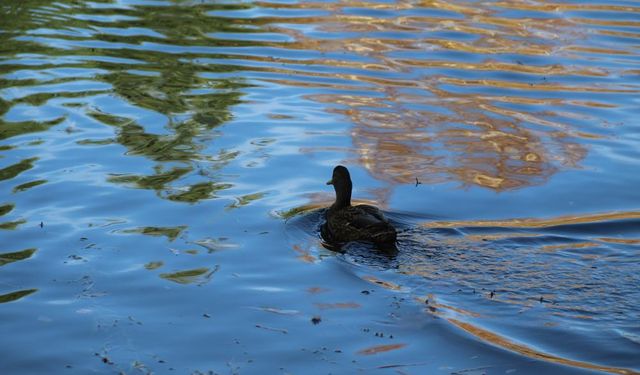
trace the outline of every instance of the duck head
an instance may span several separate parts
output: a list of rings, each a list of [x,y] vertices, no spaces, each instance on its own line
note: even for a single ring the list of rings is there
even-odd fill
[[[341,165],[339,165],[334,168],[333,172],[332,179],[327,182],[327,185],[333,185],[336,195],[336,200],[333,206],[336,208],[346,207],[351,205],[350,201],[351,199],[352,187],[352,183],[348,169]]]

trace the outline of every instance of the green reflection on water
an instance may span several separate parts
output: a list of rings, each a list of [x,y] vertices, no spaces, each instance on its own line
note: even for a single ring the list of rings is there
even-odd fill
[[[87,139],[81,140],[77,142],[77,144],[82,145],[97,145],[95,146],[109,145],[115,143],[115,140],[111,139],[112,138],[108,138],[106,139],[94,139],[96,140]]]
[[[11,165],[0,170],[0,181],[5,180],[11,179],[15,177],[21,173],[32,168],[33,168],[33,162],[39,159],[35,157],[34,158],[30,158],[22,160],[18,163]]]
[[[13,210],[14,206],[13,204],[3,204],[5,205],[0,205],[0,216],[3,216]]]
[[[47,183],[47,180],[35,180],[37,181],[33,181],[16,186],[13,190],[14,193],[24,191],[36,186]]]
[[[109,177],[109,182],[128,184],[132,184],[139,188],[148,189],[160,190],[164,189],[167,184],[178,179],[191,171],[193,169],[189,167],[176,167],[162,173],[161,168],[156,168],[157,172],[155,175],[148,176],[132,175],[117,175]]]
[[[6,101],[0,98],[0,115],[2,115],[6,113],[10,108],[10,104]],[[1,80],[0,80],[1,83],[3,81]]]
[[[95,95],[108,93],[138,109],[148,110],[165,116],[164,134],[155,134],[147,129],[151,124],[103,111],[99,103],[93,107],[85,104],[86,114],[103,124],[116,128],[114,138],[75,141],[81,145],[103,145],[118,143],[127,149],[126,156],[142,156],[158,163],[152,175],[112,173],[108,181],[156,191],[159,197],[179,202],[191,203],[215,197],[215,193],[233,185],[212,180],[219,169],[239,154],[221,151],[218,157],[201,154],[213,135],[211,130],[232,119],[230,107],[241,102],[242,89],[249,86],[242,78],[215,77],[215,74],[239,71],[240,67],[228,64],[200,64],[198,58],[226,58],[221,54],[213,54],[204,49],[216,46],[256,45],[256,42],[229,41],[211,38],[209,34],[229,31],[238,33],[255,32],[238,26],[233,19],[207,16],[208,12],[215,10],[239,10],[254,7],[249,4],[199,4],[159,6],[152,5],[109,8],[71,1],[63,1],[53,4],[45,1],[8,2],[0,6],[3,31],[0,35],[0,53],[8,62],[0,66],[0,87],[25,88],[23,96],[11,99],[12,93],[0,99],[0,115],[5,115],[15,104],[26,103],[36,107],[46,105],[54,99],[75,99],[60,105],[70,108],[84,108],[80,103]],[[0,140],[28,133],[42,132],[65,121],[65,116],[46,122],[29,121],[9,122],[0,118]],[[65,89],[79,79],[109,84],[107,90],[104,86],[89,87],[85,90]],[[66,68],[82,70],[82,78],[63,73],[60,77],[46,73],[50,70],[62,70]],[[172,48],[203,47],[188,53],[176,53]],[[198,174],[193,173],[197,161],[208,161],[204,174],[200,165]],[[14,192],[37,186],[32,182],[15,187]],[[53,91],[39,90],[39,85],[53,85],[60,88]],[[4,180],[15,177],[14,168],[5,171]],[[189,183],[171,187],[167,185],[187,178]],[[165,166],[170,162],[181,162],[180,166]],[[33,76],[15,73],[25,71]],[[203,76],[210,73],[214,78]]]
[[[26,289],[28,290],[24,290],[8,293],[9,294],[0,295],[0,303],[5,303],[15,301],[31,294],[37,291],[39,289]]]
[[[17,227],[26,222],[23,220],[18,220],[16,221],[12,221],[1,223],[0,224],[0,229],[7,230],[13,230],[17,228]],[[5,204],[0,206],[0,216],[4,216],[10,212],[14,209],[15,205],[8,203],[10,204]]]
[[[46,131],[53,126],[60,124],[65,118],[59,118],[54,120],[42,122],[33,121],[15,122],[7,122],[0,119],[0,140],[6,139],[20,135],[31,133]]]
[[[18,226],[23,224],[27,222],[24,220],[18,220],[16,221],[7,222],[3,223],[0,223],[0,229],[7,230],[15,230]]]
[[[16,252],[4,253],[0,253],[0,266],[1,266],[18,261],[30,258],[36,251],[36,248],[31,248]]]
[[[186,270],[173,273],[166,273],[160,274],[161,278],[175,282],[181,284],[188,284],[195,283],[202,284],[208,282],[211,278],[213,274],[217,271],[219,267],[217,266],[212,270],[209,268],[199,268],[190,270]]]
[[[292,218],[303,213],[320,208],[316,205],[302,205],[304,206],[295,207],[291,209],[288,210],[275,212],[275,215],[284,219],[287,220]]]
[[[163,266],[164,264],[164,262],[160,261],[153,261],[144,265],[145,269],[150,270],[154,270],[159,268]]]
[[[264,192],[258,192],[260,193],[256,193],[244,195],[238,198],[237,197],[237,201],[227,207],[229,209],[233,209],[241,207],[249,204],[254,201],[261,199],[268,193]]]
[[[206,145],[199,138],[208,135],[210,130],[231,118],[228,107],[239,102],[239,93],[233,92],[198,95],[190,99],[184,90],[204,85],[203,81],[193,78],[195,70],[192,66],[181,76],[175,73],[178,68],[169,67],[172,76],[165,79],[162,84],[157,83],[158,77],[138,77],[128,82],[122,74],[111,76],[116,91],[138,106],[166,114],[188,112],[192,113],[191,117],[179,123],[169,123],[170,134],[161,135],[147,132],[143,126],[130,119],[99,112],[89,113],[93,118],[107,125],[116,127],[117,134],[114,140],[128,149],[127,155],[141,155],[160,163],[154,169],[155,173],[150,175],[129,174],[125,175],[112,175],[108,180],[115,183],[133,184],[137,188],[156,190],[161,197],[174,201],[191,203],[215,197],[215,192],[230,188],[231,184],[208,181],[196,182],[181,188],[177,192],[167,186],[171,182],[177,181],[193,172],[193,161],[203,159],[214,163],[208,167],[208,172],[220,168],[235,157],[237,153],[224,153],[219,157],[209,157],[200,153]],[[173,167],[167,171],[162,163],[176,161],[187,164],[187,166]],[[154,98],[140,92],[155,91]],[[207,177],[213,177],[208,173],[202,173]]]
[[[187,226],[178,226],[176,227],[146,227],[131,229],[123,230],[123,233],[138,233],[146,235],[155,236],[163,236],[167,237],[170,241],[174,241],[181,233]]]
[[[219,191],[227,189],[233,186],[230,184],[219,183],[209,182],[200,183],[194,184],[188,187],[188,190],[180,193],[171,194],[166,197],[170,200],[191,203],[197,202],[197,201],[211,198],[216,197],[215,193]]]

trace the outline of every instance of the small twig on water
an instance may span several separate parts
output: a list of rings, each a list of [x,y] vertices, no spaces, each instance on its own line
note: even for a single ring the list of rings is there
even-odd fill
[[[256,324],[255,327],[276,332],[279,332],[287,335],[288,331],[284,329],[274,328],[258,324]]]

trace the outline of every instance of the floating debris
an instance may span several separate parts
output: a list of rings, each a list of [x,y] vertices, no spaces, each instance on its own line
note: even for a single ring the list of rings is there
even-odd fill
[[[255,327],[271,331],[278,332],[285,334],[288,334],[288,331],[284,329],[270,327],[259,324],[256,324]]]

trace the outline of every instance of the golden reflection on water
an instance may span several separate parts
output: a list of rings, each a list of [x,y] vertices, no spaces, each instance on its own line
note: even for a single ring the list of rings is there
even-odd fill
[[[640,211],[628,211],[626,212],[616,212],[597,214],[561,216],[563,217],[545,219],[531,218],[504,220],[481,220],[459,221],[435,221],[424,223],[423,226],[431,228],[473,227],[494,227],[517,228],[542,228],[555,226],[575,224],[598,223],[613,220],[636,219],[640,218]]]
[[[419,303],[428,305],[425,311],[431,314],[442,318],[468,333],[482,340],[491,344],[535,359],[557,363],[575,367],[620,374],[640,374],[630,369],[610,366],[604,366],[589,362],[570,359],[547,353],[521,343],[514,342],[513,340],[469,322],[461,320],[458,317],[473,318],[483,318],[483,316],[475,312],[438,302],[436,297],[430,294],[426,297],[415,298]],[[551,314],[555,315],[564,316],[569,316],[575,319],[593,319],[588,315],[579,315],[556,311]],[[514,302],[502,298],[502,302],[512,303]]]
[[[629,375],[639,374],[639,373],[629,369],[598,365],[592,363],[568,359],[542,352],[530,347],[514,342],[492,332],[481,328],[466,322],[451,318],[446,319],[458,327],[482,340],[503,348],[513,351],[531,358],[582,368],[618,374]]]
[[[561,17],[505,17],[500,13],[509,10],[531,11],[551,13],[575,11],[611,11],[637,13],[639,8],[609,5],[542,4],[506,1],[479,8],[475,3],[452,4],[438,1],[375,4],[359,1],[342,1],[337,3],[289,4],[269,5],[278,8],[312,8],[330,11],[328,16],[305,18],[296,22],[316,24],[319,30],[329,33],[402,32],[457,32],[472,35],[471,41],[452,40],[448,38],[418,37],[407,39],[375,38],[362,34],[338,40],[311,38],[296,30],[276,26],[276,31],[289,35],[295,41],[285,44],[287,48],[352,53],[368,58],[367,62],[357,63],[332,59],[307,61],[307,63],[337,67],[336,71],[317,75],[367,84],[373,96],[361,93],[309,95],[312,100],[337,105],[330,110],[348,118],[354,125],[351,132],[356,160],[368,169],[374,177],[392,183],[412,183],[416,177],[425,182],[458,181],[464,186],[479,186],[501,191],[542,184],[561,169],[578,167],[588,152],[580,139],[598,139],[604,136],[573,128],[571,121],[577,117],[584,121],[593,120],[587,116],[549,106],[574,105],[586,107],[613,108],[615,104],[590,99],[572,98],[575,93],[637,93],[639,88],[561,82],[564,77],[607,77],[614,72],[597,66],[573,64],[526,64],[519,60],[526,56],[559,56],[584,52],[621,53],[626,51],[584,46],[585,30],[575,25],[583,22],[609,26],[619,25],[620,21],[574,18],[568,15]],[[396,16],[384,18],[344,13],[347,7],[397,10],[423,7],[455,13],[455,17]],[[487,79],[474,79],[425,73],[415,80],[410,73],[415,69],[454,69],[453,75],[487,71]],[[442,52],[486,55],[480,62],[441,59]],[[291,74],[291,80],[278,80],[282,85],[307,86],[297,76],[296,69],[276,69]],[[528,75],[523,81],[489,78],[496,72]],[[401,53],[408,51],[440,52],[434,58],[404,57]],[[498,61],[490,56],[503,54],[522,55],[510,61]],[[465,93],[465,88],[483,87],[491,90],[483,94]],[[361,73],[345,74],[339,68],[355,66],[361,69]],[[509,109],[508,103],[528,104],[531,109]],[[384,78],[374,72],[391,72],[400,74],[391,79]],[[495,89],[508,90],[509,94],[493,94]],[[335,89],[346,89],[343,84],[334,84]],[[565,94],[565,98],[557,98],[556,93]]]
[[[640,242],[637,238],[637,231],[633,229],[640,216],[640,211],[628,211],[597,214],[575,215],[544,219],[445,221],[424,223],[426,232],[415,231],[408,235],[401,235],[400,241],[411,250],[400,262],[398,272],[438,282],[453,279],[462,287],[458,291],[466,299],[487,299],[504,307],[508,306],[525,311],[542,307],[551,315],[570,322],[590,320],[596,321],[623,319],[626,313],[634,311],[636,276],[628,275],[618,267],[627,267],[634,263],[629,257]],[[468,308],[464,302],[440,304],[433,295],[427,298],[432,313],[446,317],[456,316],[477,317],[487,314],[501,314],[496,310],[472,311],[483,308],[476,304]],[[604,236],[600,233],[593,233],[594,228],[603,231],[612,230],[618,237]],[[456,235],[446,236],[435,234],[450,228],[456,228]],[[455,293],[447,298],[457,299]],[[624,251],[618,248],[624,244]]]
[[[638,27],[640,22],[623,19],[585,18],[585,12],[617,12],[627,16],[637,14],[640,7],[600,4],[575,4],[504,1],[478,6],[477,2],[401,1],[389,3],[344,0],[337,2],[269,3],[264,1],[227,7],[230,11],[263,7],[290,11],[321,10],[328,12],[317,16],[287,17],[216,17],[213,25],[201,14],[209,9],[226,9],[218,5],[204,4],[192,7],[175,7],[170,16],[158,8],[153,17],[133,7],[125,12],[138,20],[134,22],[119,21],[112,24],[126,29],[132,25],[156,31],[170,39],[161,41],[147,35],[126,36],[101,33],[94,36],[101,42],[116,42],[134,46],[150,42],[189,46],[222,46],[226,47],[267,46],[285,50],[319,51],[330,55],[301,59],[285,54],[208,54],[193,53],[192,57],[232,58],[257,63],[247,69],[280,74],[262,80],[286,86],[336,89],[336,93],[310,94],[307,98],[331,105],[329,110],[344,116],[352,122],[353,159],[366,167],[375,177],[393,184],[413,182],[416,177],[425,182],[459,181],[463,186],[479,186],[501,191],[542,184],[561,169],[578,167],[588,151],[581,140],[603,138],[601,134],[576,128],[572,120],[595,121],[591,116],[558,108],[566,105],[590,108],[616,108],[602,96],[586,99],[575,94],[637,94],[637,85],[592,84],[587,78],[606,78],[618,74],[638,74],[575,60],[583,54],[630,55],[627,44],[585,45],[590,33],[638,39],[638,32],[611,30],[615,27]],[[222,78],[213,86],[227,91],[190,95],[189,89],[210,86],[211,80],[199,76],[204,72],[234,72],[233,64],[199,64],[162,51],[127,48],[121,55],[149,63],[145,70],[156,75],[140,75],[102,62],[95,64],[111,73],[100,76],[118,95],[135,105],[169,115],[192,112],[190,120],[172,126],[177,136],[163,137],[148,133],[134,122],[123,126],[117,141],[134,152],[156,159],[189,160],[199,156],[193,137],[230,119],[228,107],[239,102],[239,83]],[[249,41],[210,36],[206,33],[247,32],[243,27],[289,36],[289,41]],[[221,187],[206,182],[184,195],[163,192],[164,186],[152,186],[164,196],[188,202],[209,198]],[[289,25],[308,25],[318,32],[342,38],[320,37]],[[158,175],[134,176],[147,188],[146,179],[163,179],[167,172]],[[527,63],[526,57],[561,57],[540,63]],[[87,21],[67,16],[69,24],[82,29]],[[50,98],[45,94],[16,99],[29,102]],[[71,12],[71,16],[91,12],[80,7]],[[50,21],[49,27],[64,29],[60,21]],[[369,15],[369,11],[384,11],[384,16]],[[339,53],[362,57],[340,59]],[[352,90],[360,84],[366,85],[366,90]],[[89,55],[100,54],[93,49],[84,50]],[[13,12],[21,15],[23,11],[19,6]],[[53,33],[58,39],[70,38]],[[314,82],[310,77],[327,79]],[[0,101],[1,114],[5,103]]]

